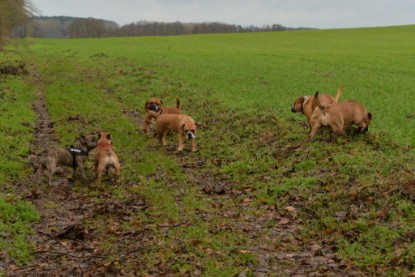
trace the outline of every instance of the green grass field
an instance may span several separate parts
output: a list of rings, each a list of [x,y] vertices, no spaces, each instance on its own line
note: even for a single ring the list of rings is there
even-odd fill
[[[275,245],[275,250],[301,253],[316,241],[323,241],[336,251],[336,260],[346,269],[354,268],[373,275],[384,273],[401,275],[415,270],[415,244],[412,233],[414,228],[415,132],[414,91],[415,65],[412,61],[415,55],[415,26],[398,27],[243,34],[65,40],[28,39],[9,49],[17,52],[26,63],[29,71],[37,70],[41,76],[47,107],[54,124],[56,137],[62,145],[70,144],[78,134],[105,130],[112,133],[114,147],[123,162],[121,187],[105,184],[114,199],[125,199],[137,194],[148,202],[148,209],[125,222],[113,215],[99,216],[85,223],[93,229],[108,260],[114,259],[126,246],[116,234],[105,232],[106,223],[117,221],[123,232],[148,230],[157,238],[153,245],[145,242],[139,260],[127,260],[118,265],[148,275],[156,268],[162,272],[211,276],[233,276],[241,272],[255,275],[255,268],[260,265],[262,256],[254,250],[260,244]],[[308,129],[304,116],[291,113],[290,106],[298,96],[311,95],[317,90],[334,95],[339,84],[344,85],[341,100],[355,99],[364,105],[374,116],[368,135],[346,135],[331,143],[329,132],[323,132],[298,152],[291,148],[305,139]],[[178,154],[171,150],[177,147],[177,137],[170,136],[167,150],[149,135],[142,134],[140,125],[126,111],[142,111],[145,101],[150,96],[163,98],[165,105],[174,106],[176,95],[181,97],[183,110],[198,122],[197,140],[199,152]],[[23,165],[14,165],[15,155],[23,162],[27,148],[22,148],[2,164],[9,169],[0,178],[9,187],[4,193],[11,193],[13,180],[30,175]],[[296,208],[296,217],[290,219],[298,228],[291,243],[281,243],[275,235],[280,217],[286,218],[287,207]],[[25,106],[16,109],[2,108],[1,121],[5,122],[18,109],[24,117],[20,139],[25,142],[34,119],[27,101],[33,100],[29,94],[22,100]],[[28,76],[1,80],[0,89],[1,95],[33,92],[33,81]],[[225,184],[225,196],[204,194],[206,186],[217,183]],[[90,197],[100,194],[92,187],[76,181],[73,189]],[[144,227],[176,223],[178,227],[165,229]],[[14,149],[15,139],[6,140],[1,147]],[[258,226],[257,240],[253,240],[249,230]],[[278,215],[263,220],[263,215],[272,214]],[[84,120],[67,120],[79,116]],[[248,217],[258,218],[253,223]]]
[[[39,51],[57,59],[74,58],[83,63],[94,64],[100,60],[126,60],[125,67],[129,63],[150,68],[177,81],[185,82],[191,96],[196,92],[219,100],[226,108],[271,109],[274,116],[288,118],[287,110],[295,97],[306,94],[312,94],[317,90],[334,93],[340,83],[344,86],[343,100],[354,99],[363,103],[375,116],[373,130],[379,132],[387,132],[397,141],[410,145],[415,144],[413,113],[412,105],[415,95],[411,91],[415,66],[409,62],[413,57],[415,40],[411,35],[414,30],[413,26],[401,27],[293,32],[225,35],[210,35],[171,37],[121,38],[94,40],[38,40],[32,50]],[[164,83],[157,91],[162,95],[175,88]]]

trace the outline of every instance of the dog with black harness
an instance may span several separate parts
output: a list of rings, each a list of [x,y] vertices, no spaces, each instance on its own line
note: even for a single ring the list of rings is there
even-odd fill
[[[48,179],[48,183],[50,186],[52,182],[52,178],[56,171],[57,167],[61,166],[65,166],[72,167],[73,171],[72,178],[75,179],[78,167],[82,177],[85,182],[87,180],[84,169],[84,163],[90,151],[96,147],[98,139],[95,135],[88,135],[86,136],[80,136],[77,140],[80,144],[77,146],[68,146],[64,148],[53,148],[46,150],[40,154],[40,156],[38,159],[38,168],[36,174],[35,173],[36,182],[40,183],[42,175],[45,175]]]

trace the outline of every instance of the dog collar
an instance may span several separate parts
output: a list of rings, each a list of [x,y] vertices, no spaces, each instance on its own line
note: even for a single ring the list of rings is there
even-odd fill
[[[305,103],[309,98],[309,96],[303,96],[304,100],[301,106],[301,113],[305,114],[304,113],[304,111],[303,113],[304,109],[304,105]]]
[[[100,143],[96,146],[102,148],[110,148],[111,146],[111,144],[109,143]]]

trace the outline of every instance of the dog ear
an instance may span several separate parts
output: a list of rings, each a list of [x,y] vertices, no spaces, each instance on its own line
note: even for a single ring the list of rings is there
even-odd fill
[[[101,137],[101,132],[97,132],[98,139],[102,138]]]
[[[160,98],[160,102],[163,106],[165,104],[163,102]]]
[[[107,135],[107,139],[110,140],[111,140],[111,134],[108,133]]]
[[[371,122],[372,118],[372,115],[369,111],[368,116],[368,117]]]

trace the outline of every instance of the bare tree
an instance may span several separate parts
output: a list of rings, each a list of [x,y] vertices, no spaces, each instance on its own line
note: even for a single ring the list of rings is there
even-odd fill
[[[34,6],[31,4],[30,0],[0,0],[0,52],[7,42],[7,40],[11,37],[13,33],[13,29],[19,26],[24,26],[28,19],[31,15],[34,10]],[[25,32],[25,28],[23,28],[23,32]]]

